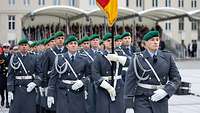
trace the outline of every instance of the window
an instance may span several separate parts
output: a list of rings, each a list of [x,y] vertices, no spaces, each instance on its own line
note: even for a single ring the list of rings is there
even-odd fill
[[[11,6],[15,5],[15,0],[9,0],[9,5]]]
[[[8,17],[8,29],[11,30],[15,30],[15,17],[16,16],[10,15]]]
[[[197,1],[196,0],[192,0],[191,2],[191,6],[192,8],[196,8],[197,6]]]
[[[42,6],[45,5],[45,0],[38,0],[38,5]]]
[[[143,0],[136,0],[136,7],[142,7]]]
[[[89,0],[89,5],[96,5],[96,0]]]
[[[192,30],[197,30],[197,22],[194,20],[192,20],[191,25]]]
[[[154,7],[158,7],[158,0],[152,0],[152,6]]]
[[[165,0],[165,6],[167,7],[171,7],[171,0]]]
[[[184,0],[178,0],[178,7],[184,7]]]
[[[126,7],[129,7],[129,0],[126,0]]]
[[[184,30],[184,18],[180,18],[179,21],[179,30]]]
[[[60,0],[53,0],[53,5],[60,5]]]
[[[69,6],[75,6],[75,0],[69,0]]]
[[[24,5],[27,6],[31,5],[30,4],[30,0],[22,0],[24,1]]]
[[[171,29],[171,23],[170,22],[166,22],[165,25],[165,30],[166,30],[170,31]]]

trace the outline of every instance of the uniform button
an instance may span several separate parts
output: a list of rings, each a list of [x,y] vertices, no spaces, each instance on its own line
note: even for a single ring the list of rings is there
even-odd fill
[[[149,77],[150,80],[153,78]]]
[[[18,86],[21,87],[21,85]]]
[[[79,72],[78,75],[81,75]]]
[[[108,71],[106,71],[106,74],[108,74]]]
[[[70,75],[70,73],[67,74]]]
[[[22,73],[22,71],[19,72]]]

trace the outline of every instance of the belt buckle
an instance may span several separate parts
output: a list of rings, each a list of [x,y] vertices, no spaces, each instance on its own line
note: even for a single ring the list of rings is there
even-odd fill
[[[25,79],[25,76],[22,76],[22,79]]]

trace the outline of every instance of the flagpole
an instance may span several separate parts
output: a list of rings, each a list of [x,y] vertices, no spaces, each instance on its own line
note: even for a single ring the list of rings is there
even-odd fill
[[[109,26],[111,30],[112,36],[112,40],[111,44],[112,50],[112,54],[114,54],[114,28],[115,24],[111,25],[113,26]],[[112,80],[111,83],[113,87],[114,85],[114,71],[113,73],[114,69],[114,64],[112,62],[111,71],[111,76],[112,74],[111,79]]]

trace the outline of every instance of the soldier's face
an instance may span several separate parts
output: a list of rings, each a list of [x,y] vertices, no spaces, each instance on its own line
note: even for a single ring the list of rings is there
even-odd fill
[[[55,41],[53,40],[52,39],[49,43],[49,47],[54,47],[55,45]]]
[[[25,53],[28,52],[29,48],[29,45],[27,44],[22,44],[20,45],[19,46],[19,50],[21,53]]]
[[[73,42],[70,42],[66,45],[68,49],[69,52],[71,53],[75,53],[77,51],[78,47],[78,43],[75,41],[71,41]]]
[[[115,46],[118,47],[122,45],[122,40],[119,40],[115,41]]]
[[[123,45],[127,45],[127,46],[131,44],[131,37],[129,36],[127,36],[123,38]]]
[[[90,46],[88,41],[85,42],[80,45],[85,49],[89,49],[90,47]]]
[[[145,42],[145,46],[149,51],[153,52],[159,49],[160,38],[159,37],[155,37],[153,38],[152,38]]]
[[[99,39],[97,38],[92,40],[91,39],[91,43],[90,41],[92,47],[96,47],[95,48],[99,47]]]
[[[62,46],[64,42],[64,36],[61,36],[55,39],[56,42],[56,45],[61,45]]]
[[[109,39],[105,41],[104,42],[105,49],[109,49],[107,50],[112,49],[112,44],[111,46],[112,42],[112,39]]]
[[[10,48],[9,46],[3,46],[3,51],[5,52],[9,52]]]

